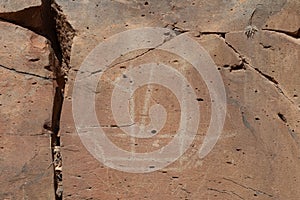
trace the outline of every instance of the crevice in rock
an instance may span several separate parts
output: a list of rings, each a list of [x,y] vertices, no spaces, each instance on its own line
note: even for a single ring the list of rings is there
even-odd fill
[[[191,30],[184,29],[180,27],[177,26],[177,23],[179,22],[175,22],[172,24],[168,24],[164,26],[164,28],[168,28],[174,31],[176,35],[177,35],[184,33],[188,32]]]
[[[224,39],[225,44],[233,50],[238,57],[240,61],[239,64],[230,66],[229,65],[225,65],[222,67],[226,67],[224,68],[228,67],[230,68],[230,72],[240,70],[246,70],[246,64],[249,64],[244,56],[243,56],[230,44]]]
[[[277,80],[273,77],[267,74],[262,72],[262,71],[257,68],[252,68],[254,69],[260,74],[270,81],[277,85],[278,84],[279,84]]]
[[[226,41],[224,41],[226,45],[232,49],[238,56],[240,59],[241,60],[245,60],[243,56],[229,43],[225,40]]]
[[[272,29],[265,28],[263,29],[262,30],[274,32],[281,33],[294,38],[297,39],[299,39],[300,37],[300,28],[297,30],[292,32],[284,30]]]
[[[40,78],[46,80],[52,80],[52,78],[50,77],[43,76],[36,74],[28,72],[18,70],[14,68],[8,67],[0,64],[0,67],[10,71],[12,71],[16,73],[22,74],[35,77]]]
[[[213,188],[208,188],[208,190],[220,193],[226,194],[232,196],[234,195],[235,196],[239,198],[240,199],[244,200],[245,199],[233,191],[223,190],[221,190]]]
[[[41,0],[41,5],[27,8],[19,11],[13,12],[0,13],[0,20],[20,26],[30,30],[48,39],[51,46],[50,51],[49,60],[50,68],[53,73],[54,97],[52,109],[52,114],[50,130],[51,134],[51,145],[52,161],[54,173],[54,180],[55,200],[61,200],[63,195],[62,174],[62,156],[60,150],[60,120],[64,98],[64,93],[69,69],[71,68],[70,63],[71,50],[73,39],[75,36],[75,31],[67,20],[60,6],[53,0]],[[9,70],[15,71],[19,73],[36,76],[27,72],[21,72],[11,68],[3,67]]]
[[[3,21],[11,23],[23,27],[32,31],[47,38],[48,38],[43,28],[43,23],[41,17],[41,6],[35,6],[33,7],[29,7],[19,11],[13,12],[8,12],[0,13],[0,20]]]
[[[49,32],[49,40],[55,42],[52,46],[51,52],[49,58],[50,65],[53,72],[55,78],[54,87],[54,99],[53,104],[51,125],[51,129],[53,133],[51,136],[51,143],[52,155],[54,174],[54,182],[55,196],[56,200],[61,200],[63,196],[62,169],[62,156],[60,150],[60,123],[62,108],[64,100],[65,85],[67,80],[67,76],[70,68],[71,68],[70,63],[71,50],[73,39],[75,36],[75,31],[67,20],[60,7],[54,0],[42,0],[42,18],[46,25],[46,32]]]
[[[29,7],[19,11],[13,12],[8,12],[0,13],[0,20],[2,21],[11,23],[22,27],[30,30],[34,32],[39,35],[43,36],[49,40],[52,48],[56,53],[57,59],[58,57],[61,61],[61,49],[56,34],[54,29],[53,31],[54,24],[52,18],[51,13],[49,9],[45,9],[45,3],[40,6]]]
[[[67,20],[65,15],[64,15],[62,10],[60,6],[53,0],[51,0],[50,9],[50,10],[52,14],[52,18],[54,21],[55,29],[55,33],[59,46],[58,44],[60,51],[61,49],[61,53],[58,57],[61,66],[60,67],[64,75],[67,75],[70,68],[71,68],[70,63],[71,50],[73,41],[73,38],[76,36],[75,31],[71,25]],[[44,1],[49,2],[49,0],[41,0]],[[49,8],[47,4],[46,5],[46,9]],[[57,55],[56,51],[54,55]]]
[[[255,194],[254,192],[255,196],[259,195],[263,195],[270,198],[274,197],[273,195],[258,189],[253,188],[248,186],[246,186],[235,181],[227,178],[223,178],[223,179],[239,186],[245,189],[255,192]]]
[[[225,39],[225,35],[229,32],[215,32],[205,31],[203,32],[199,32],[199,35],[196,37],[201,37],[201,35],[217,35]]]
[[[137,123],[132,123],[132,124],[118,125],[114,124],[108,125],[101,125],[101,128],[119,128],[126,127],[130,127],[136,124]]]
[[[167,42],[174,38],[176,36],[174,36],[170,34],[171,35],[166,35],[169,37],[164,38],[164,41],[156,46],[152,48],[147,49],[141,53],[138,54],[133,57],[127,59],[116,63],[114,63],[112,67],[118,65],[134,60],[143,56],[155,50],[163,45]],[[101,71],[103,70],[99,70],[91,72],[90,71],[90,75],[94,75],[95,74],[103,72]],[[175,33],[176,35],[178,34],[176,33]],[[123,56],[122,54],[121,57]]]
[[[257,68],[254,67],[249,64],[246,65],[251,69],[255,70],[255,71],[266,79],[275,86],[275,87],[279,92],[281,94],[292,104],[295,105],[295,103],[292,99],[288,97],[284,91],[283,91],[279,85],[279,82],[274,78],[273,77],[266,74],[262,72]]]
[[[223,65],[224,68],[229,68],[230,73],[231,72],[234,71],[245,70],[246,69],[245,64],[245,63],[242,59],[239,64],[231,65]]]
[[[243,69],[246,69],[246,67],[255,71],[260,75],[266,79],[275,86],[278,91],[291,103],[294,105],[295,104],[293,100],[287,96],[283,90],[281,88],[278,81],[273,77],[263,72],[257,68],[253,66],[247,61],[245,56],[244,56],[240,53],[230,44],[226,41],[225,42],[238,56],[243,64],[245,68]]]

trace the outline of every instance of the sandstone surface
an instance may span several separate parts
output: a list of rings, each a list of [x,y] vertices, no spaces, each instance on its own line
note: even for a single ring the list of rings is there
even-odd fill
[[[173,1],[93,0],[76,0],[36,1],[11,1],[0,3],[0,12],[14,12],[27,8],[41,5],[46,11],[48,3],[52,1],[52,11],[56,26],[45,29],[45,18],[41,17],[41,21],[37,20],[38,30],[50,40],[67,79],[66,85],[61,86],[64,91],[64,100],[61,114],[59,131],[61,151],[63,158],[63,199],[217,199],[298,199],[300,195],[300,142],[299,135],[300,131],[299,66],[300,43],[299,39],[300,3],[296,0],[260,1],[235,0],[225,1],[214,0],[210,1],[178,0]],[[44,119],[51,116],[53,87],[49,72],[44,67],[49,64],[49,53],[44,45],[45,39],[29,31],[3,21],[1,40],[6,47],[0,46],[1,66],[1,82],[1,154],[1,167],[4,171],[0,178],[9,182],[1,182],[2,189],[0,198],[59,199],[53,192],[53,170],[47,168],[52,159],[48,136],[42,133]],[[172,84],[183,90],[192,89],[197,97],[191,102],[200,108],[200,119],[195,138],[180,158],[160,170],[153,170],[156,166],[149,166],[149,173],[132,173],[108,167],[111,160],[100,162],[91,152],[103,152],[104,145],[88,149],[78,135],[78,124],[74,123],[74,90],[76,77],[80,74],[88,74],[91,79],[101,74],[96,88],[87,87],[83,92],[90,91],[95,95],[95,112],[100,125],[106,136],[113,144],[132,154],[152,152],[162,149],[172,141],[176,135],[184,109],[181,99],[176,97],[171,89],[158,84],[147,84],[140,87],[123,103],[128,106],[134,124],[119,124],[112,108],[114,89],[127,81],[134,84],[130,71],[140,69],[146,63],[152,63],[168,65],[184,76],[189,86],[183,86],[176,82]],[[186,35],[206,51],[213,61],[215,70],[220,73],[225,87],[227,111],[223,130],[216,144],[208,155],[203,158],[199,157],[199,150],[208,131],[214,104],[206,79],[214,82],[214,78],[201,76],[189,61],[175,54],[162,49],[163,45]],[[107,60],[126,45],[131,49],[136,38],[109,43],[119,33],[145,27],[167,28],[171,32],[163,34],[156,39],[163,42],[152,48],[140,49],[122,54],[110,63],[106,70],[85,71],[81,68],[84,63],[92,64],[99,60]],[[125,133],[136,124],[144,126],[151,124],[151,107],[158,104],[164,107],[167,114],[163,128],[159,130],[152,129],[154,136],[146,139],[135,138]],[[114,44],[114,49],[108,49],[93,60],[89,60],[92,50],[103,44]],[[80,106],[84,117],[92,104],[87,103]],[[121,106],[116,108],[118,116],[125,114]],[[253,33],[250,38],[244,34],[247,27]],[[55,28],[56,37],[49,33],[50,28]],[[129,159],[122,157],[115,157],[126,163]],[[20,149],[27,153],[19,158]],[[143,78],[150,81],[154,77],[150,75]],[[16,32],[13,40],[8,32]],[[180,49],[184,44],[173,47]],[[25,18],[20,25],[29,19]],[[73,29],[76,35],[73,40]],[[19,50],[14,46],[18,43]],[[5,48],[12,46],[9,51]]]
[[[297,9],[291,7],[298,4],[294,1],[270,1],[265,3],[250,1],[233,1],[221,3],[217,1],[204,2],[198,1],[156,1],[141,2],[127,1],[94,1],[84,2],[58,1],[77,34],[74,40],[71,58],[71,64],[75,72],[69,75],[68,94],[64,109],[62,121],[63,127],[62,137],[65,160],[65,186],[66,198],[121,199],[274,199],[297,199],[299,183],[299,156],[296,156],[299,148],[299,100],[298,96],[299,84],[298,76],[299,40],[286,34],[274,31],[262,30],[266,28],[290,31],[299,29]],[[187,34],[201,44],[210,54],[219,69],[226,87],[228,108],[224,130],[217,144],[211,153],[203,159],[196,157],[210,118],[204,117],[193,145],[180,159],[164,169],[147,174],[130,174],[110,169],[92,157],[81,143],[75,132],[72,116],[70,116],[73,84],[77,70],[88,54],[99,43],[119,32],[149,26],[167,27],[179,33]],[[136,54],[124,56],[123,61],[129,58],[130,62],[114,61],[121,64],[113,65],[105,74],[101,83],[101,89],[97,90],[97,116],[107,135],[118,146],[128,151],[142,152],[155,150],[155,144],[165,145],[171,139],[158,139],[143,141],[126,139],[119,127],[111,127],[115,122],[111,113],[110,101],[114,80],[123,75],[130,66],[137,66],[154,60],[167,63],[176,68],[172,62],[176,57],[155,50],[135,59]],[[200,77],[188,75],[194,74],[188,66],[181,72],[187,77],[194,89],[199,89],[203,102],[194,102],[201,106],[204,115],[210,114],[209,98],[207,89]],[[168,107],[168,112],[178,116],[168,120],[172,125],[165,124],[168,132],[175,132],[179,121],[176,104],[166,90],[151,94],[153,101],[168,105],[175,105],[174,111]],[[138,123],[143,117],[142,109],[146,102],[144,98],[146,94],[145,89],[140,89],[134,98],[135,112]],[[244,31],[255,8],[252,23],[260,30],[251,38],[246,38]],[[287,14],[290,18],[289,23],[281,23],[279,19],[283,20]],[[88,11],[78,15],[76,11],[77,7]],[[178,61],[178,66],[186,66],[182,61]],[[111,10],[118,10],[118,16]]]
[[[50,72],[43,68],[49,64],[48,58],[49,53],[45,38],[23,28],[11,24],[0,22],[1,39],[0,52],[0,75],[1,79],[0,100],[1,115],[0,120],[0,159],[0,178],[1,182],[0,199],[54,199],[53,184],[53,177],[52,168],[48,168],[51,162],[50,145],[49,147],[50,136],[43,127],[44,123],[51,118],[52,92],[52,82]]]

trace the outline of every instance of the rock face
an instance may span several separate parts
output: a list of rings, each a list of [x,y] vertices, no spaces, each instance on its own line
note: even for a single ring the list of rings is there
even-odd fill
[[[0,120],[0,159],[0,178],[1,182],[0,199],[54,199],[52,169],[48,167],[51,162],[51,156],[49,142],[49,135],[43,128],[43,124],[51,118],[52,92],[52,84],[50,72],[43,68],[49,64],[48,59],[49,53],[46,41],[43,37],[25,29],[14,25],[1,22],[0,25],[1,34],[0,59],[0,75],[1,79],[0,100],[1,115]]]
[[[71,67],[69,71],[61,64],[67,78],[59,130],[61,153],[63,157],[63,199],[267,199],[297,199],[300,195],[300,139],[299,60],[300,44],[299,37],[300,5],[297,0],[262,1],[167,1],[89,0],[85,1],[57,0],[51,4],[57,13],[53,15],[56,25],[57,41],[60,46],[60,53],[52,43],[56,55],[62,54],[62,61]],[[53,85],[49,72],[43,68],[49,63],[45,39],[25,29],[3,22],[1,26],[1,77],[1,112],[0,125],[1,141],[1,180],[8,180],[8,184],[2,181],[0,197],[6,199],[61,199],[52,190],[58,178],[53,178],[53,170],[47,168],[52,161],[48,136],[42,132],[45,118],[51,118]],[[209,128],[220,126],[221,114],[225,110],[222,106],[217,114],[213,110],[223,95],[215,96],[211,89],[219,75],[226,90],[226,115],[223,129],[215,145],[211,142],[217,137],[210,137],[211,150],[208,155],[201,157],[198,150],[206,144]],[[0,5],[1,12],[14,12],[27,7],[40,6],[34,0],[27,4],[23,1],[16,6],[15,1],[6,1]],[[174,148],[171,154],[155,157],[150,152],[163,152],[176,138],[178,130],[184,130],[178,148]],[[137,128],[149,129],[147,138],[132,137]],[[165,28],[163,34],[154,37],[145,27]],[[76,89],[85,79],[96,82],[95,87],[85,84],[81,93],[76,93]],[[146,173],[136,173],[142,164],[150,163]],[[200,114],[200,120],[195,129],[188,125]],[[87,119],[94,110],[99,125]],[[157,169],[161,157],[169,162],[167,166]],[[203,74],[196,70],[195,65],[209,66]],[[147,155],[138,164],[129,166],[136,161],[136,155]],[[247,37],[244,32],[247,25],[253,32],[252,37]],[[91,130],[102,130],[105,136],[100,139],[100,132],[93,135]],[[79,117],[86,120],[83,124],[76,117],[76,111],[81,110]],[[133,29],[142,29],[146,32],[134,35]],[[87,101],[80,105],[75,102],[82,97]],[[120,34],[132,33],[127,39],[121,38]],[[168,161],[177,153],[183,154],[177,159]],[[169,88],[165,86],[167,77],[172,82]],[[189,104],[190,90],[195,95]],[[169,66],[173,71],[164,71],[164,66]],[[131,120],[124,120],[128,110]],[[193,52],[195,45],[202,53]],[[122,149],[118,155],[113,147]],[[42,8],[46,8],[47,1],[43,1]],[[153,82],[162,77],[160,84]],[[76,37],[72,40],[73,32],[74,28]],[[202,61],[196,64],[190,60]],[[95,103],[87,103],[91,98]],[[194,105],[201,110],[196,112]],[[216,122],[211,116],[217,116]],[[25,155],[18,153],[22,149]],[[177,88],[180,97],[176,96]],[[138,85],[138,81],[146,83]]]
[[[41,1],[39,0],[31,0],[23,1],[9,0],[5,0],[1,2],[0,9],[1,12],[14,12],[26,9],[26,8],[39,6],[41,5]]]

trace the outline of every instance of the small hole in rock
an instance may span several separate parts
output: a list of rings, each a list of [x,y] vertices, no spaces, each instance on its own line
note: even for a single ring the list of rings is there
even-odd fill
[[[278,113],[278,117],[284,122],[286,123],[287,121],[286,117],[281,113]]]
[[[33,58],[28,60],[31,62],[36,62],[40,60],[40,58]]]

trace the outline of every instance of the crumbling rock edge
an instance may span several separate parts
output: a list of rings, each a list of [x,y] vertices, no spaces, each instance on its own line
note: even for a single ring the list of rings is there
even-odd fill
[[[51,133],[51,144],[52,162],[54,175],[53,181],[55,193],[55,200],[61,200],[63,196],[62,171],[62,156],[60,150],[60,120],[64,98],[65,87],[69,70],[71,68],[70,63],[70,58],[73,39],[75,36],[75,31],[67,20],[60,6],[53,0],[42,0],[41,5],[39,6],[29,7],[19,11],[14,12],[0,13],[0,20],[14,24],[30,30],[48,39],[50,51],[49,60],[49,67],[53,74],[53,79],[52,77],[54,88],[54,98],[52,108],[52,117],[49,129]],[[4,66],[1,65],[2,68],[23,74],[28,74],[28,73]],[[44,78],[34,74],[30,74],[28,75]]]

